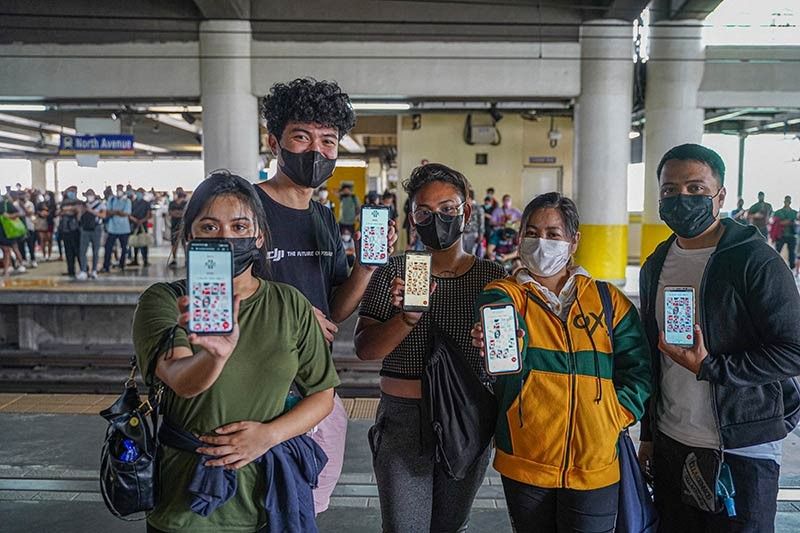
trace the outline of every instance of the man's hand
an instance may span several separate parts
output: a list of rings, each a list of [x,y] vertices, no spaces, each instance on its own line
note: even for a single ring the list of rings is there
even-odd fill
[[[313,307],[314,312],[317,320],[322,330],[324,336],[326,340],[329,344],[333,342],[335,335],[338,331],[338,326],[327,318],[323,312],[319,308]]]
[[[702,331],[697,323],[694,327],[694,345],[690,348],[685,348],[675,345],[667,344],[665,338],[663,331],[659,334],[659,350],[678,364],[687,369],[696,375],[699,374],[703,361],[709,354],[705,346]]]
[[[355,266],[371,272],[377,271],[378,265],[365,265],[360,262],[360,243],[362,235],[360,231],[357,231],[354,236],[354,242],[357,253],[356,256]],[[388,246],[386,255],[391,256],[394,251],[394,247],[398,239],[398,234],[396,230],[396,225],[395,221],[391,220],[389,222],[389,228],[387,236],[387,242]]]
[[[198,437],[201,441],[212,446],[197,448],[196,453],[217,457],[206,462],[204,466],[213,467],[220,466],[230,470],[237,470],[249,464],[279,443],[274,441],[274,436],[270,430],[268,424],[252,421],[242,421],[228,424],[216,429],[215,433],[221,436],[204,436]]]

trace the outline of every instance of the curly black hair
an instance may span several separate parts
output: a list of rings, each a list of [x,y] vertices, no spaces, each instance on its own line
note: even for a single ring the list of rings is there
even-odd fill
[[[348,94],[344,93],[335,81],[318,81],[312,78],[299,78],[287,83],[277,83],[272,86],[268,95],[264,98],[262,106],[262,115],[266,122],[269,133],[280,138],[288,122],[292,121],[318,124],[336,129],[340,139],[354,127],[356,119]]]
[[[437,181],[447,183],[455,187],[463,200],[467,200],[470,187],[470,183],[464,175],[457,171],[445,165],[437,163],[429,163],[418,167],[413,170],[409,178],[402,183],[403,187],[407,194],[410,201],[413,201],[414,197],[423,187],[432,182]]]

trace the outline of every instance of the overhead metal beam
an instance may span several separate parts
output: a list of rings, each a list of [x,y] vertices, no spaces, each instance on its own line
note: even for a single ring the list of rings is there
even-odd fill
[[[251,17],[251,4],[250,0],[194,0],[195,5],[206,19],[234,19],[249,20]]]
[[[637,19],[644,9],[648,6],[649,0],[613,0],[603,14],[603,18],[612,19],[617,19],[629,21],[633,21]]]
[[[651,23],[668,20],[703,20],[721,4],[723,0],[653,0],[650,5],[651,13]]]

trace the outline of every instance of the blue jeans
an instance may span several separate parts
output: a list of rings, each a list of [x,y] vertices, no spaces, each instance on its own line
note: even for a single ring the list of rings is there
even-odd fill
[[[121,234],[108,233],[105,245],[105,253],[103,267],[104,270],[109,270],[112,258],[114,245],[117,239],[119,240],[121,249],[119,259],[119,266],[121,270],[124,270],[126,261],[127,250],[127,246],[129,238],[129,233]]]
[[[81,230],[80,241],[79,258],[80,271],[89,273],[88,266],[87,254],[90,244],[93,252],[91,272],[96,272],[100,255],[102,231],[102,225],[97,225],[94,230]]]

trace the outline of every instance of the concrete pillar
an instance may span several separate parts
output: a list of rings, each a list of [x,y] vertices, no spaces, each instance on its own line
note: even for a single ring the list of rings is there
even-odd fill
[[[46,191],[46,160],[42,159],[31,159],[31,163],[32,188],[41,191]]]
[[[208,20],[201,22],[199,36],[201,59],[200,64],[201,102],[203,109],[203,160],[206,173],[219,168],[226,168],[252,181],[256,181],[258,172],[258,101],[252,90],[251,67],[251,27],[249,21],[235,20]]]
[[[644,132],[645,170],[645,194],[641,248],[641,263],[655,250],[656,246],[670,235],[672,231],[659,219],[659,187],[656,172],[659,161],[670,148],[685,143],[701,143],[703,132],[704,110],[697,105],[697,96],[703,74],[704,49],[701,38],[701,21],[681,21],[659,22],[651,27],[650,48],[650,58],[647,67],[646,106],[646,120]]]
[[[576,113],[577,135],[577,202],[581,218],[580,229],[582,236],[576,259],[595,277],[624,285],[628,253],[627,170],[630,157],[630,126],[633,71],[631,29],[625,22],[604,20],[586,23],[581,29],[581,90]]]

